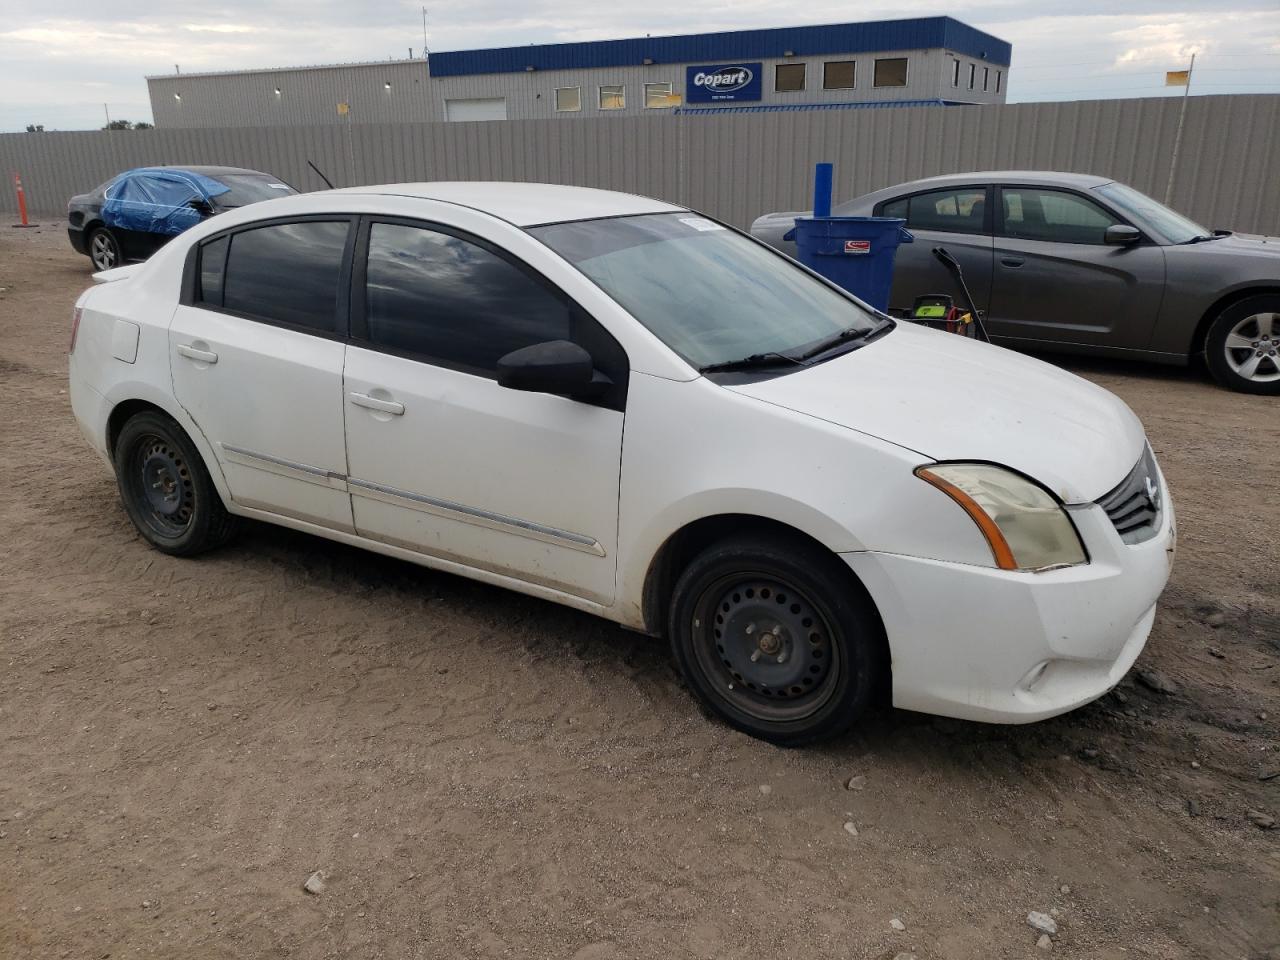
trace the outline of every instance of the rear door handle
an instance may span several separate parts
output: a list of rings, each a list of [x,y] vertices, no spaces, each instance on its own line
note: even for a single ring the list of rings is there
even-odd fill
[[[1001,263],[1007,267],[1016,268],[1024,265],[1025,261],[1023,258],[1009,257],[1001,257]]]
[[[398,416],[403,415],[405,410],[404,405],[398,402],[381,399],[357,392],[351,392],[349,396],[353,404],[365,408]]]
[[[177,347],[177,352],[182,356],[195,361],[203,362],[209,364],[216,364],[218,360],[218,355],[214,352],[197,348],[193,346],[180,343]]]

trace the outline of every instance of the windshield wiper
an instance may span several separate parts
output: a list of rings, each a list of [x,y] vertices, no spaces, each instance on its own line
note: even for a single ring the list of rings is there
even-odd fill
[[[1222,235],[1197,235],[1185,241],[1181,242],[1181,245],[1188,245],[1206,242],[1221,239]]]
[[[712,363],[699,368],[700,373],[710,373],[746,370],[777,366],[780,362],[803,366],[801,359],[777,352],[764,352],[750,355],[739,359]]]
[[[867,328],[869,329],[846,328],[824,339],[797,357],[800,362],[817,356],[847,341],[866,337],[879,329],[879,327]]]

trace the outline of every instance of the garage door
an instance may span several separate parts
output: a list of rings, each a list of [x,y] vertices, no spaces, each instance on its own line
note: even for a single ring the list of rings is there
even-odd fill
[[[505,98],[476,98],[472,99],[449,99],[445,101],[445,113],[447,121],[469,121],[502,120],[507,119],[506,103]]]

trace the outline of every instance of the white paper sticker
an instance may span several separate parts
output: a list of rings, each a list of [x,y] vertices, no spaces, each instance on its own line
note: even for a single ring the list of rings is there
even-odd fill
[[[704,218],[691,218],[679,218],[682,223],[699,231],[706,232],[724,230],[722,226]]]
[[[268,183],[267,186],[272,189],[287,190],[291,189],[285,184],[280,183]]]

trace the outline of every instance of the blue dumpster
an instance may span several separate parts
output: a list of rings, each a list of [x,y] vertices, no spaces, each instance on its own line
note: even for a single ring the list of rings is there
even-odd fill
[[[794,236],[800,262],[882,312],[888,309],[896,251],[900,243],[911,243],[914,238],[903,226],[905,220],[899,218],[814,216],[810,218],[797,218],[795,229],[787,234],[787,240]]]

